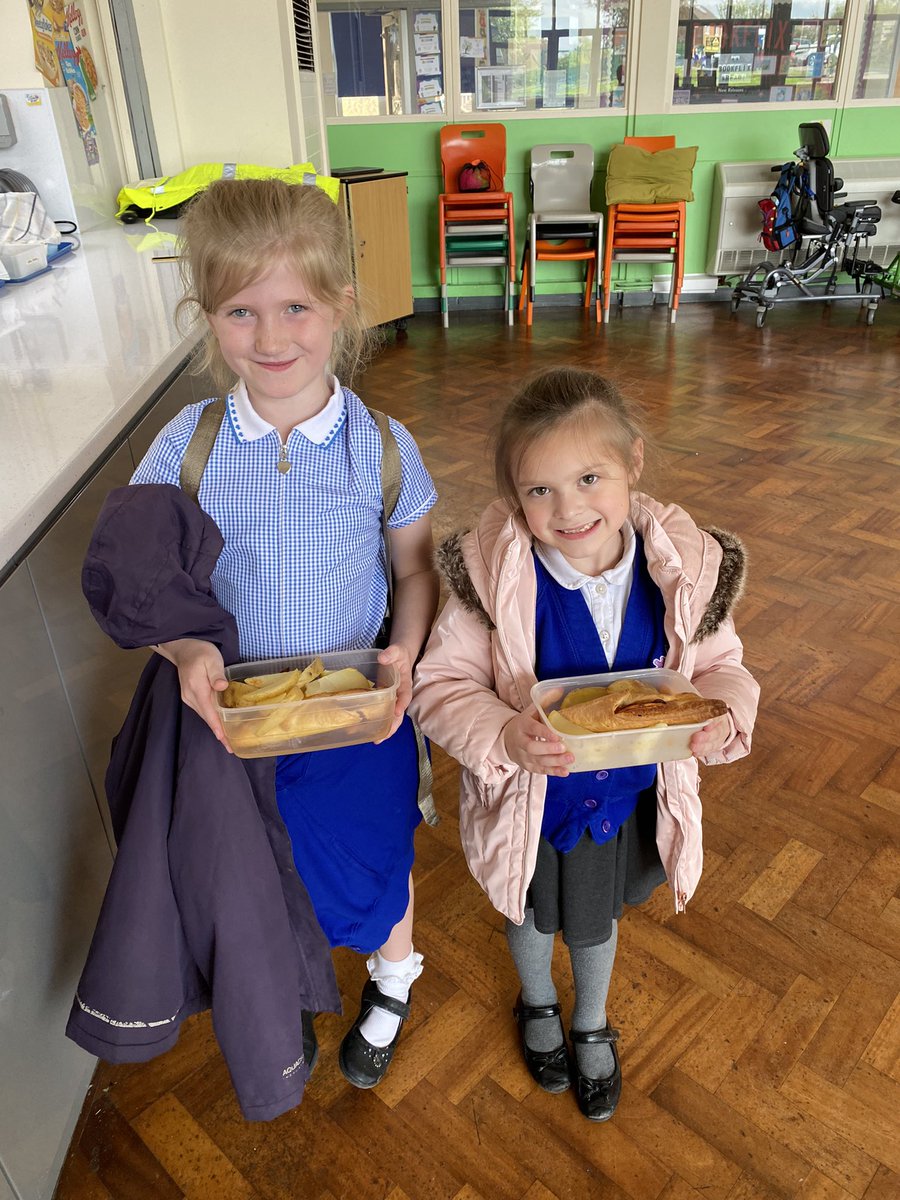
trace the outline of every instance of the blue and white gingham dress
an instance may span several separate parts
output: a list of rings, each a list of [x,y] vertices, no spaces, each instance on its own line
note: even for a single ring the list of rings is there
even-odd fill
[[[323,413],[293,429],[285,446],[291,470],[280,473],[281,439],[252,409],[242,385],[227,397],[226,415],[203,476],[198,501],[221,530],[225,545],[211,580],[218,602],[237,619],[242,661],[372,646],[384,617],[387,589],[381,527],[381,440],[376,424],[358,397],[338,383]],[[420,819],[417,803],[417,752],[408,718],[388,743],[283,757],[275,773],[279,806],[292,839],[295,861],[331,944],[349,946],[367,952],[381,945],[406,909],[414,830]],[[207,400],[187,407],[161,431],[134,474],[132,483],[178,483],[183,456]],[[402,487],[389,527],[402,528],[429,512],[437,495],[413,439],[402,424],[390,420],[401,456]]]

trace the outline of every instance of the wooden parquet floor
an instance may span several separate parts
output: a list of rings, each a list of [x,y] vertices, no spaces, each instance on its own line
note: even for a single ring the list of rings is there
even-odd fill
[[[346,1015],[319,1018],[320,1061],[301,1107],[267,1125],[242,1122],[206,1014],[189,1021],[175,1050],[148,1065],[99,1068],[58,1189],[57,1200],[763,1200],[898,1200],[900,1196],[900,425],[900,305],[882,305],[874,327],[859,324],[853,306],[780,308],[761,332],[722,305],[685,305],[673,330],[663,310],[629,309],[599,330],[577,310],[538,311],[532,331],[504,326],[498,313],[458,317],[445,332],[434,318],[415,318],[404,341],[389,342],[359,387],[366,399],[408,423],[442,493],[434,519],[439,536],[473,521],[492,493],[487,463],[489,429],[509,390],[530,370],[557,363],[587,364],[610,375],[643,404],[658,451],[649,491],[688,507],[699,520],[736,530],[749,546],[752,574],[737,618],[749,664],[763,687],[753,755],[738,764],[704,771],[705,871],[686,914],[675,917],[665,888],[623,920],[608,1012],[622,1033],[624,1096],[613,1121],[596,1127],[580,1117],[571,1094],[550,1096],[535,1088],[520,1059],[510,1013],[517,989],[499,919],[469,876],[456,840],[456,766],[436,751],[437,798],[444,822],[418,835],[416,944],[426,964],[394,1065],[380,1088],[362,1093],[345,1084],[335,1061],[338,1044],[356,1011],[365,964],[349,951],[335,955]],[[572,980],[562,951],[556,962],[565,1014],[570,1010]]]

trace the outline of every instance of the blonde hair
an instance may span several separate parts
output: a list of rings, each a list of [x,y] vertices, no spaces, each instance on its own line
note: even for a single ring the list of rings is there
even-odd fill
[[[516,510],[521,510],[517,485],[517,476],[523,455],[533,442],[550,433],[567,428],[575,435],[587,439],[599,437],[630,474],[638,468],[637,444],[646,440],[642,429],[629,404],[611,381],[596,373],[578,368],[551,368],[531,377],[513,397],[503,414],[494,436],[494,460],[496,484],[500,495]]]
[[[180,249],[184,295],[175,312],[180,322],[189,311],[194,318],[214,311],[242,288],[258,280],[279,263],[287,263],[299,274],[314,301],[345,313],[334,337],[330,366],[342,381],[349,383],[364,365],[374,344],[355,296],[347,222],[342,209],[315,185],[290,185],[278,179],[217,180],[206,188],[191,202],[181,220]],[[209,330],[194,363],[196,371],[208,371],[223,390],[233,385],[235,377],[223,359],[215,336]]]

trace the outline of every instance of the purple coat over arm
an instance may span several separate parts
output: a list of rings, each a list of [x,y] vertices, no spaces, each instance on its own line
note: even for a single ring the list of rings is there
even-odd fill
[[[243,1114],[249,1120],[271,1120],[300,1102],[309,1071],[302,1052],[300,1010],[341,1011],[329,948],[293,862],[291,844],[275,803],[274,759],[241,760],[227,753],[201,719],[181,701],[177,670],[156,654],[144,669],[123,727],[114,742],[106,786],[118,852],[66,1031],[82,1048],[110,1062],[147,1061],[175,1045],[183,1018],[208,1007]],[[179,489],[166,484],[117,488],[106,500],[97,521],[83,571],[83,589],[97,621],[119,646],[131,648],[192,636],[217,643],[227,664],[239,658],[235,620],[216,601],[208,579],[223,545],[215,523]]]

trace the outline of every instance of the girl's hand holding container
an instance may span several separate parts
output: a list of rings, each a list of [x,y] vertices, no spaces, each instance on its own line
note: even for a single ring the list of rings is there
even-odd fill
[[[535,707],[533,706],[516,716],[504,727],[503,738],[508,758],[520,768],[534,773],[564,777],[568,776],[570,766],[575,760],[573,755],[567,751],[562,741],[554,737],[546,725],[540,718]]]
[[[174,665],[178,671],[182,700],[200,716],[209,727],[217,739],[229,753],[233,752],[223,729],[215,693],[224,691],[228,685],[223,658],[216,645],[210,642],[187,638],[155,646],[156,651]]]
[[[412,662],[409,652],[403,645],[392,643],[379,653],[378,661],[385,665],[393,665],[399,673],[399,680],[393,720],[389,733],[375,744],[388,739],[395,733],[402,721],[411,699],[412,689]]]

